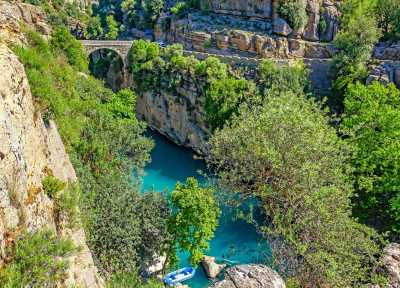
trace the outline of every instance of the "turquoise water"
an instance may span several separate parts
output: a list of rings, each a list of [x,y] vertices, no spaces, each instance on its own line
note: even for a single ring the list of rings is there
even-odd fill
[[[163,137],[153,132],[149,132],[148,136],[152,137],[155,141],[156,146],[152,152],[152,162],[145,169],[145,174],[143,178],[142,192],[151,190],[158,191],[172,191],[177,181],[185,182],[186,178],[191,176],[199,179],[199,181],[205,181],[204,177],[198,172],[205,171],[205,166],[203,161],[194,159],[194,154],[190,151],[174,144]],[[222,212],[219,225],[214,238],[210,243],[210,249],[206,254],[217,258],[217,260],[224,259],[237,263],[259,263],[265,261],[266,257],[270,255],[268,244],[260,238],[253,226],[241,220],[234,220],[228,209],[222,207]],[[210,283],[200,265],[194,278],[184,283],[193,288],[206,288]],[[187,259],[187,255],[181,253],[180,258],[181,262],[180,267],[188,265]]]

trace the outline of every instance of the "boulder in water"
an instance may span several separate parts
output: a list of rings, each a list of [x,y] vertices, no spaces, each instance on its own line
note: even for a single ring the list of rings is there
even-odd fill
[[[208,277],[211,278],[216,278],[222,271],[227,265],[225,264],[217,264],[215,261],[215,257],[208,256],[204,256],[201,263],[205,270]]]
[[[234,288],[238,287],[243,288],[286,288],[285,284],[283,280],[279,275],[279,274],[270,268],[264,265],[248,264],[250,265],[241,265],[235,266],[230,268],[225,271],[225,279],[214,284],[209,288]]]

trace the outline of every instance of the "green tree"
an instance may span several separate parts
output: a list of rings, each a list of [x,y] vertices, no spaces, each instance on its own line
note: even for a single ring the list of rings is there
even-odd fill
[[[170,201],[171,205],[172,213],[168,221],[168,230],[172,237],[172,241],[168,257],[170,264],[172,265],[176,264],[176,250],[187,251],[190,253],[190,261],[193,265],[197,265],[202,259],[204,251],[209,248],[208,241],[212,239],[215,230],[218,224],[218,220],[220,213],[218,206],[214,198],[212,189],[207,187],[201,187],[195,178],[188,178],[185,184],[177,183],[174,191],[172,192]]]
[[[343,96],[348,85],[358,80],[363,80],[367,75],[367,69],[366,62],[370,59],[374,45],[380,37],[380,33],[373,13],[376,1],[364,0],[350,0],[344,2],[342,6],[343,14],[341,18],[341,28],[334,41],[335,46],[340,50],[333,58],[333,70],[335,74],[335,79],[333,86],[335,92],[338,99],[338,106],[342,105]]]
[[[90,39],[99,39],[103,34],[103,28],[101,24],[101,20],[99,16],[92,16],[94,17],[90,17],[86,28],[86,37]]]
[[[400,233],[400,226],[399,222],[400,210],[399,204],[400,194],[400,92],[393,84],[386,86],[375,82],[371,85],[366,86],[359,83],[350,85],[345,96],[344,105],[344,116],[342,124],[343,132],[347,135],[346,139],[355,149],[351,162],[354,168],[354,175],[356,194],[354,202],[356,208],[357,216],[382,228],[390,230],[396,233]]]
[[[383,33],[383,40],[395,40],[400,39],[400,6],[398,0],[381,0],[377,2],[375,13],[379,28],[381,28]]]
[[[303,62],[298,62],[291,66],[287,65],[279,67],[277,64],[272,61],[268,60],[263,60],[258,67],[256,80],[257,84],[259,90],[262,95],[266,95],[270,89],[274,89],[272,90],[286,91],[289,89],[295,92],[302,92],[304,93],[309,91],[310,82],[309,77],[309,71]]]
[[[113,40],[117,39],[119,31],[118,24],[113,15],[108,15],[106,18],[106,23],[107,25],[105,37],[108,40]]]
[[[268,237],[276,240],[280,245],[273,251],[277,266],[282,272],[292,276],[301,287],[354,287],[372,281],[372,267],[376,266],[380,248],[374,241],[378,236],[373,230],[354,221],[350,216],[350,199],[352,192],[348,179],[346,162],[347,156],[345,143],[336,135],[336,131],[328,125],[328,120],[313,101],[288,91],[276,95],[271,93],[263,106],[249,107],[243,105],[238,116],[234,116],[230,124],[215,132],[210,141],[211,149],[208,162],[215,170],[221,186],[243,198],[257,197],[265,215],[265,223],[258,228]]]
[[[146,13],[149,21],[151,22],[149,23],[154,23],[157,19],[161,12],[164,6],[164,0],[144,0],[144,4],[143,6]]]
[[[232,77],[225,79],[220,79],[212,81],[206,91],[206,98],[205,107],[208,123],[210,123],[213,128],[222,128],[226,121],[230,119],[233,114],[237,113],[240,104],[245,101],[253,97],[255,97],[256,91],[254,83],[245,79],[236,79]]]

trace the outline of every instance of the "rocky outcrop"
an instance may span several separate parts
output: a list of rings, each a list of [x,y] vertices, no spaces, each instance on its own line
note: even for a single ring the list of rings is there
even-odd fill
[[[85,234],[81,228],[69,229],[56,221],[53,201],[44,194],[42,187],[42,180],[50,170],[54,176],[65,182],[72,182],[76,180],[76,176],[55,125],[52,121],[46,127],[39,112],[35,109],[28,82],[22,65],[14,54],[4,44],[0,48],[0,172],[0,265],[6,257],[6,246],[11,244],[22,230],[35,231],[46,228],[56,231],[62,236],[70,238],[80,249],[68,258],[69,266],[65,283],[68,287],[76,286],[89,287],[103,287],[103,283],[98,274],[89,250],[85,242]]]
[[[177,144],[190,148],[201,154],[206,153],[206,142],[210,134],[209,128],[205,121],[205,113],[203,109],[203,99],[201,91],[198,91],[197,87],[191,78],[187,76],[182,87],[177,88],[177,91],[173,92],[163,90],[158,92],[144,92],[137,96],[137,114],[138,118],[146,121],[149,126],[173,141]]]
[[[210,288],[286,288],[285,284],[282,278],[275,271],[268,267],[264,265],[259,265],[252,264],[248,265],[241,265],[230,268],[225,271],[225,279],[214,284]]]
[[[208,256],[204,256],[201,262],[202,265],[206,273],[209,278],[215,278],[225,269],[227,265],[225,264],[219,264],[215,262],[215,257]]]
[[[308,21],[306,25],[304,30],[303,37],[305,40],[314,41],[319,41],[319,33],[320,11],[320,0],[308,0],[307,3],[306,9],[308,17]]]
[[[400,42],[393,42],[395,43],[389,42],[382,42],[384,43],[379,43],[375,48],[373,54],[374,58],[381,60],[385,60],[400,61]]]
[[[46,15],[41,9],[36,6],[31,5],[17,2],[15,3],[8,1],[4,1],[0,0],[0,39],[4,41],[15,43],[19,43],[23,40],[23,36],[21,32],[20,24],[23,23],[27,26],[42,33],[45,36],[50,34],[51,30],[45,21],[46,19]]]
[[[292,33],[293,30],[285,20],[281,18],[277,18],[273,20],[273,33],[274,33],[281,36],[287,36]]]
[[[340,15],[338,7],[337,7],[335,2],[330,0],[323,0],[322,5],[322,13],[321,18],[324,23],[325,26],[323,30],[320,34],[320,40],[329,42],[333,40],[337,33],[339,29],[339,19]],[[320,26],[320,30],[322,30],[321,28]]]
[[[272,4],[273,0],[260,0],[256,1],[252,0],[227,0],[223,1],[217,0],[201,0],[200,2],[203,10],[210,10],[218,13],[225,14],[229,14],[233,15],[250,17],[271,18],[272,16]]]
[[[370,67],[371,72],[370,73],[366,80],[366,83],[369,84],[374,81],[377,81],[383,84],[393,83],[398,87],[400,88],[400,63],[396,62],[394,62],[388,61],[390,62],[385,62],[379,65],[377,65]]]
[[[389,282],[386,288],[396,288],[400,287],[400,244],[396,243],[391,243],[385,247],[382,261],[387,274],[389,277]]]

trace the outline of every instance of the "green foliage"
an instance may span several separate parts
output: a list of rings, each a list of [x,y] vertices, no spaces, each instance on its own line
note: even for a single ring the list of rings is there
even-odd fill
[[[84,52],[82,44],[73,37],[65,27],[55,29],[52,35],[50,42],[51,49],[52,49],[54,54],[64,54],[67,58],[69,64],[73,67],[79,71],[86,72],[88,71],[88,60],[85,52]]]
[[[230,119],[238,111],[240,104],[255,96],[256,92],[255,86],[253,82],[243,79],[236,79],[232,77],[224,79],[218,79],[211,82],[206,92],[206,99],[205,106],[207,121],[211,124],[213,128],[222,128],[226,121]]]
[[[106,21],[107,25],[106,30],[105,39],[109,40],[113,40],[117,39],[119,32],[119,26],[115,19],[113,15],[109,15],[106,17]]]
[[[292,66],[284,66],[278,67],[277,64],[269,60],[263,60],[258,68],[257,85],[262,95],[267,94],[269,90],[274,90],[283,92],[289,90],[297,93],[299,92],[304,93],[308,92],[310,84],[309,75],[309,71],[306,66],[302,62],[298,62]]]
[[[177,15],[179,17],[183,16],[183,15],[186,11],[188,7],[187,8],[187,4],[188,3],[180,1],[182,2],[177,2],[174,6],[170,8],[170,12],[174,15]]]
[[[55,177],[51,175],[52,176],[46,176],[42,181],[43,191],[44,189],[45,194],[49,196],[51,198],[55,198],[59,192],[65,188],[66,184],[66,183],[63,182]]]
[[[379,0],[375,9],[375,14],[377,18],[378,27],[382,29],[383,35],[383,40],[400,40],[400,4],[398,0]]]
[[[68,186],[64,193],[57,193],[57,203],[60,213],[70,218],[77,210],[71,209],[77,202],[81,202],[82,221],[85,227],[88,244],[102,271],[108,273],[136,271],[138,267],[137,259],[142,258],[147,261],[155,255],[161,255],[165,249],[164,243],[168,238],[165,221],[168,213],[165,197],[159,196],[139,196],[138,187],[132,186],[132,168],[139,174],[149,159],[149,153],[153,143],[142,135],[146,126],[134,117],[135,105],[135,96],[131,91],[123,90],[115,95],[111,90],[104,88],[101,82],[89,76],[77,73],[78,69],[68,64],[62,43],[53,43],[64,38],[55,38],[50,45],[37,34],[29,33],[29,47],[17,47],[15,50],[20,59],[24,63],[33,96],[38,104],[38,109],[45,118],[55,120],[77,173],[82,194],[81,201],[78,200],[79,189]],[[154,242],[148,243],[148,239],[155,239]],[[52,47],[63,47],[56,50]]]
[[[164,0],[145,0],[143,4],[142,3],[145,12],[146,12],[148,19],[153,23],[156,21],[162,10],[164,6]]]
[[[64,182],[58,179],[52,175],[48,175],[42,180],[42,184],[44,192],[48,196],[54,201],[56,217],[56,221],[59,221],[60,216],[64,216],[68,220],[67,225],[71,228],[75,227],[79,222],[79,208],[81,196],[79,185],[70,183],[68,185]]]
[[[131,287],[140,288],[162,288],[165,286],[159,281],[151,279],[146,282],[147,283],[142,283],[141,279],[140,278],[137,274],[136,272],[131,272],[129,273],[125,273],[115,274],[108,280],[106,284],[106,288],[133,288]]]
[[[57,283],[64,279],[67,266],[67,262],[59,258],[67,256],[75,250],[72,242],[62,239],[58,239],[51,231],[41,231],[32,233],[25,233],[13,246],[10,250],[11,262],[4,268],[0,270],[0,287],[8,288],[21,287],[57,287]]]
[[[289,25],[295,30],[299,29],[305,26],[305,25],[307,21],[307,14],[305,8],[304,2],[300,0],[282,0],[284,1],[279,1],[278,12],[279,16],[287,20]]]
[[[23,0],[23,2],[38,6],[39,6],[44,10],[47,15],[47,22],[54,27],[67,27],[71,24],[76,22],[77,20],[83,23],[87,21],[88,17],[85,11],[79,7],[76,3],[71,3],[70,1],[60,0]]]
[[[172,209],[172,214],[168,222],[168,229],[173,238],[171,247],[172,249],[169,253],[169,260],[173,266],[176,261],[176,250],[187,251],[190,253],[190,261],[192,265],[197,265],[203,257],[203,252],[209,248],[208,241],[212,239],[215,230],[218,224],[218,220],[220,213],[219,209],[213,195],[213,190],[210,188],[204,188],[200,186],[195,178],[188,178],[185,184],[177,183],[174,191],[172,192],[170,201]]]
[[[354,202],[356,207],[357,216],[364,220],[376,223],[383,229],[398,233],[400,228],[399,222],[400,208],[398,200],[400,196],[400,111],[400,92],[392,83],[386,87],[375,81],[372,85],[352,84],[348,87],[344,102],[345,112],[342,124],[343,132],[347,135],[346,139],[355,149],[351,162],[354,169],[354,175],[356,194]]]
[[[341,29],[333,42],[339,51],[333,58],[333,68],[336,78],[333,85],[341,106],[342,98],[348,85],[358,80],[363,80],[367,74],[366,62],[370,59],[374,44],[378,41],[380,34],[373,14],[375,1],[363,0],[351,0],[343,3],[342,7],[343,13],[341,20]]]
[[[104,31],[104,30],[101,24],[101,20],[99,16],[92,16],[94,17],[90,17],[90,18],[87,25],[85,34],[86,38],[93,39],[98,39],[103,35]]]
[[[379,237],[373,230],[354,221],[350,216],[350,199],[352,192],[347,176],[347,147],[328,124],[329,119],[323,114],[313,100],[306,100],[303,95],[298,96],[290,91],[270,93],[262,106],[242,106],[239,115],[233,117],[230,124],[215,132],[210,141],[211,149],[208,163],[215,169],[220,185],[228,191],[232,191],[242,197],[258,197],[267,222],[258,228],[268,237],[278,241],[280,249],[274,249],[274,259],[281,272],[293,276],[294,280],[302,286],[319,287],[357,287],[372,280],[381,248],[374,242]]]

